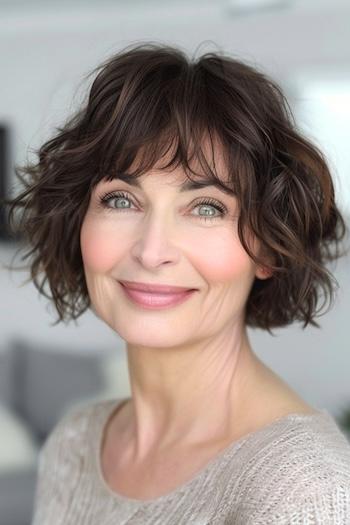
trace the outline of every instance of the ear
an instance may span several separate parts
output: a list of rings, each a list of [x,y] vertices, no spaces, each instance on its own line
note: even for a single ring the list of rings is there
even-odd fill
[[[262,247],[261,241],[258,241],[254,235],[253,238],[253,249],[254,253],[258,253],[258,255],[263,259],[259,259],[265,262],[264,263],[256,266],[255,274],[256,278],[263,280],[270,278],[273,274],[273,270],[269,266],[270,264],[274,265],[274,256]]]
[[[255,275],[257,278],[262,280],[270,278],[273,274],[273,271],[269,268],[265,266],[261,266],[256,269]]]

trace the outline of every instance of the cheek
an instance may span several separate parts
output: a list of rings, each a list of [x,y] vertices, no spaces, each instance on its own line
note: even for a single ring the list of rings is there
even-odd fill
[[[246,276],[250,278],[253,271],[253,265],[250,258],[243,248],[238,237],[230,231],[220,235],[213,236],[209,241],[208,237],[201,239],[200,237],[196,242],[197,266],[210,282],[226,282],[231,280],[244,278]]]
[[[195,238],[191,237],[187,239],[186,248],[188,256],[193,262],[198,270],[208,281],[217,282],[225,282],[250,276],[253,271],[252,261],[241,245],[238,235],[229,228],[220,231],[208,228],[196,233]],[[103,273],[109,271],[125,254],[130,248],[120,241],[112,223],[97,220],[94,216],[86,215],[81,230],[80,240],[83,262],[86,270],[96,273]]]
[[[91,271],[98,273],[102,273],[110,269],[115,263],[120,251],[120,244],[116,241],[115,236],[112,231],[107,228],[103,227],[102,223],[86,218],[83,223],[81,230],[80,240],[81,250],[84,266]]]

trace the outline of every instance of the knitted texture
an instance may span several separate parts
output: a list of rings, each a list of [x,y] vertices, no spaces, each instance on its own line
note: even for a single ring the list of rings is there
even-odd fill
[[[330,414],[324,409],[312,415],[288,414],[232,443],[213,458],[189,480],[171,492],[154,499],[139,500],[126,497],[109,488],[101,473],[100,452],[102,436],[108,418],[122,400],[97,401],[69,411],[55,426],[40,451],[34,515],[32,525],[255,525],[350,525],[350,444]]]

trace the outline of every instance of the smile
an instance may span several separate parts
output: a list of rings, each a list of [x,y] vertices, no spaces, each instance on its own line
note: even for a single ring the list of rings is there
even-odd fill
[[[174,306],[180,304],[184,302],[192,296],[197,290],[188,290],[180,292],[174,293],[158,293],[160,292],[152,293],[129,288],[121,283],[121,287],[127,298],[135,304],[147,309],[161,309]]]

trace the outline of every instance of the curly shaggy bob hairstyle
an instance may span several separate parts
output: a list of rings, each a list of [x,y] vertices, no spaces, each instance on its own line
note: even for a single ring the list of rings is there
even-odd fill
[[[77,318],[91,306],[85,278],[80,245],[80,231],[93,188],[103,179],[109,181],[127,174],[137,177],[152,169],[173,144],[174,153],[163,169],[181,166],[190,180],[194,174],[199,183],[205,179],[236,196],[239,208],[237,228],[242,246],[257,265],[265,265],[268,255],[272,277],[254,280],[245,309],[245,325],[268,330],[298,321],[320,327],[314,319],[320,310],[317,306],[320,295],[331,302],[338,283],[324,264],[341,256],[340,243],[347,231],[345,222],[335,204],[334,189],[330,172],[323,153],[299,132],[286,98],[279,86],[256,68],[221,52],[207,52],[194,61],[177,48],[153,43],[141,43],[124,48],[92,71],[97,74],[82,107],[61,127],[56,127],[54,136],[36,151],[37,162],[16,168],[17,175],[25,187],[17,197],[9,201],[9,219],[12,230],[20,233],[30,247],[22,259],[30,258],[30,276],[38,290],[53,301],[59,317],[56,323]],[[219,138],[230,178],[226,184],[203,154],[203,138],[210,136]],[[261,243],[263,257],[252,252],[245,237],[246,227]],[[198,160],[203,171],[198,174],[189,166],[192,157]],[[135,171],[129,169],[140,152],[142,160]],[[20,218],[16,225],[14,218],[18,210]],[[43,290],[47,281],[51,292]]]

